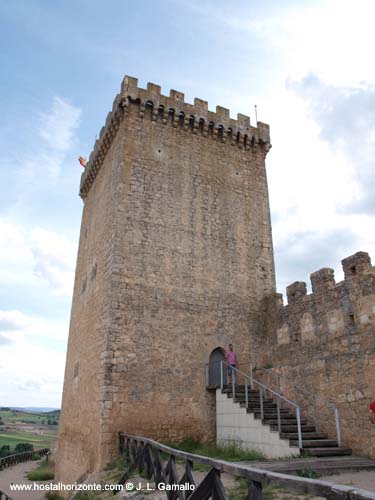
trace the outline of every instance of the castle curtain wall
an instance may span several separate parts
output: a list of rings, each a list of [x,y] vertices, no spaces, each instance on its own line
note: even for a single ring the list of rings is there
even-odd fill
[[[336,432],[334,410],[325,403],[328,399],[339,409],[343,446],[352,448],[354,453],[375,457],[375,439],[374,430],[369,420],[369,405],[375,398],[375,270],[367,253],[359,252],[342,261],[345,277],[344,281],[336,284],[332,269],[325,268],[311,274],[312,294],[306,294],[306,284],[302,282],[295,282],[287,288],[288,305],[282,306],[282,296],[277,297],[277,305],[274,314],[275,328],[270,340],[270,356],[268,362],[274,372],[281,373],[281,391],[295,401],[297,397],[305,413],[312,419],[312,398],[303,391],[295,392],[295,384],[309,387],[318,397],[316,402],[319,430],[328,432],[331,438],[335,438]]]

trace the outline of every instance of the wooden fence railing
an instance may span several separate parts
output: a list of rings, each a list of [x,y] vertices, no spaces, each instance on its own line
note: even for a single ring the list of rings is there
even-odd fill
[[[375,500],[375,493],[349,486],[339,485],[323,481],[278,473],[238,464],[214,459],[177,450],[147,438],[120,433],[119,437],[120,445],[120,453],[126,457],[130,465],[117,484],[124,485],[136,469],[141,473],[143,472],[148,480],[154,480],[156,488],[161,483],[170,487],[165,489],[167,500],[207,500],[211,498],[215,500],[228,500],[228,495],[221,480],[221,473],[225,472],[239,478],[244,478],[248,484],[248,491],[244,500],[263,500],[262,490],[264,486],[269,484],[276,487],[283,488],[289,492],[306,493],[322,497],[331,500]],[[209,467],[209,472],[199,484],[195,482],[193,471],[194,463],[205,465]],[[181,460],[185,463],[184,471],[180,479],[177,471],[176,460]],[[183,484],[183,490],[179,489]]]
[[[10,497],[4,492],[0,490],[0,500],[14,500]]]
[[[0,471],[5,468],[25,461],[32,460],[36,453],[41,458],[49,453],[49,448],[44,448],[36,450],[24,452],[7,456],[0,459]],[[0,499],[1,500],[1,496]]]

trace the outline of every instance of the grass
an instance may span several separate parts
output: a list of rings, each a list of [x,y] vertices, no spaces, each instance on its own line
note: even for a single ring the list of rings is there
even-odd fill
[[[308,468],[300,470],[299,469],[296,473],[298,476],[313,479],[318,479],[320,476],[320,474],[316,471],[312,469]]]
[[[47,434],[41,435],[33,434],[22,431],[14,431],[8,432],[3,430],[0,434],[0,448],[4,445],[8,445],[14,448],[18,443],[28,443],[33,444],[35,448],[41,448],[50,446],[51,442],[56,438],[56,434]]]
[[[44,462],[43,462],[35,469],[31,471],[27,474],[27,478],[30,480],[35,481],[45,481],[54,479],[54,474],[53,470],[49,465]]]
[[[194,454],[206,456],[212,458],[233,462],[248,461],[262,460],[266,457],[260,452],[255,450],[244,450],[235,445],[234,443],[226,446],[217,446],[216,444],[202,443],[190,438],[188,438],[178,443],[165,443],[171,447],[183,451]]]
[[[124,457],[121,457],[108,464],[107,465],[104,470],[108,473],[106,479],[109,481],[117,483],[129,465],[126,461]]]
[[[57,435],[57,426],[53,425],[47,425],[48,419],[57,421],[60,414],[60,410],[53,411],[45,413],[35,413],[16,410],[12,410],[8,408],[0,407],[0,418],[4,425],[11,427],[7,430],[3,426],[0,430],[0,448],[9,444],[12,452],[17,444],[22,443],[32,444],[35,449],[47,447],[51,446],[52,441],[56,439]],[[33,432],[33,426],[40,426],[43,422],[45,425],[43,434],[38,434]],[[25,424],[31,426],[25,430],[19,425]],[[12,423],[15,428],[12,428]]]
[[[263,488],[262,492],[264,500],[292,500],[309,499],[312,497],[308,494],[298,493],[293,493],[281,488],[275,487],[270,486],[272,485],[268,485]],[[236,479],[236,483],[235,487],[228,491],[229,500],[242,500],[247,497],[248,493],[248,484],[246,480],[242,478]]]
[[[120,469],[123,470],[126,465],[126,462],[124,457],[119,457],[121,458],[118,458],[112,462],[106,465],[104,469],[106,471],[111,471]]]
[[[245,479],[241,478],[237,478],[235,487],[229,490],[228,493],[229,500],[242,500],[247,497],[248,493],[248,483]],[[276,500],[275,493],[276,495],[277,491],[269,486],[266,486],[262,491],[264,500]]]
[[[59,494],[55,492],[47,492],[45,495],[45,499],[50,500],[64,500],[64,498]]]
[[[15,410],[5,409],[1,408],[0,411],[0,417],[4,422],[4,424],[15,423],[27,423],[42,424],[42,420],[46,425],[49,418],[59,420],[60,411],[58,410],[53,411],[44,413],[44,412],[37,413],[35,412],[27,412],[19,410]]]

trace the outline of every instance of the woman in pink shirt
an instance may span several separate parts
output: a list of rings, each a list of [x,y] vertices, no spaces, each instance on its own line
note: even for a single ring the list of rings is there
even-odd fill
[[[228,383],[231,384],[232,382],[232,377],[233,375],[233,380],[235,383],[235,375],[234,368],[236,368],[238,364],[237,357],[236,353],[233,350],[233,345],[229,343],[228,348],[229,349],[226,353],[226,361],[228,369]]]

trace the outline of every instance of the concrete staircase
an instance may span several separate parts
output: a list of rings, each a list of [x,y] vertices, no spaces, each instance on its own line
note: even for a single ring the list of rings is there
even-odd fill
[[[302,441],[301,455],[313,457],[328,457],[348,455],[352,455],[352,449],[340,447],[335,439],[330,439],[326,433],[318,432],[313,424],[302,417],[301,421]],[[298,431],[296,415],[286,408],[280,409],[281,431],[279,435],[282,440],[288,440],[290,446],[298,448]],[[264,426],[269,426],[271,431],[278,431],[278,424],[277,405],[272,398],[263,398],[263,418],[261,421]],[[259,390],[248,387],[248,402],[247,413],[251,413],[257,421],[261,419],[261,403]],[[236,385],[234,403],[239,404],[241,408],[246,408],[245,386]],[[233,398],[232,387],[224,386],[221,392],[229,398]]]

